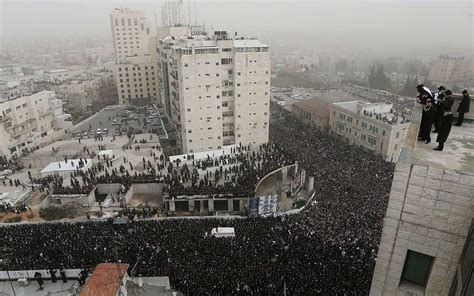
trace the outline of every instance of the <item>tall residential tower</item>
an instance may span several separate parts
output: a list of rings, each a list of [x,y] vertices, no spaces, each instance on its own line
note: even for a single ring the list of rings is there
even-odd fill
[[[223,145],[238,144],[246,144],[258,145],[268,141],[270,90],[270,55],[268,46],[255,39],[229,39],[225,31],[217,31],[213,34],[201,35],[193,34],[187,37],[166,37],[160,40],[161,78],[164,105],[171,120],[177,129],[183,153],[190,153],[215,149],[220,149]]]
[[[126,8],[115,8],[110,16],[113,40],[116,59],[116,63],[113,68],[114,76],[117,87],[119,100],[119,104],[141,104],[149,102],[157,103],[159,99],[158,72],[156,50],[156,41],[155,32],[152,30],[143,10],[133,10]]]

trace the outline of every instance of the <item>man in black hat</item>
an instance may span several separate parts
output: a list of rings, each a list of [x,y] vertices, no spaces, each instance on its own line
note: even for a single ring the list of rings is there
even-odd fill
[[[39,288],[38,287],[37,291],[43,290],[43,286],[44,282],[43,282],[41,273],[37,272],[35,272],[34,277],[34,279],[38,282]]]
[[[431,127],[432,121],[428,115],[427,110],[431,112],[430,114],[434,111],[430,108],[426,110],[425,109],[429,100],[432,104],[433,102],[433,97],[429,89],[427,88],[422,84],[421,84],[416,87],[418,92],[418,94],[416,98],[417,102],[421,104],[423,107],[422,117],[420,125],[419,135],[418,139],[429,142],[428,141],[426,130],[426,127],[428,127],[428,123],[430,124],[429,128],[431,129]]]
[[[423,119],[422,119],[420,128],[421,140],[425,141],[427,144],[431,142],[431,137],[430,137],[432,125],[435,120],[436,116],[436,108],[433,103],[429,99],[424,107],[423,105],[423,116],[422,114]]]
[[[464,118],[464,113],[466,113],[470,111],[470,97],[467,91],[468,90],[463,90],[462,93],[462,98],[457,109],[457,112],[459,112],[457,123],[456,122],[455,126],[461,126],[463,122]]]
[[[49,270],[50,273],[52,282],[55,283],[57,280],[56,274],[56,270],[52,269]]]
[[[439,96],[443,94],[445,90],[445,87],[444,86],[440,86],[437,88],[438,92],[434,93],[433,92],[434,103],[433,103],[437,108],[439,97]]]
[[[416,88],[418,92],[418,94],[416,98],[418,103],[425,105],[428,100],[433,100],[433,96],[430,90],[422,84],[418,84]]]
[[[67,280],[66,274],[63,268],[61,268],[59,272],[62,280],[64,284],[65,282],[66,284]]]
[[[444,92],[440,92],[438,95],[437,99],[437,106],[436,104],[437,109],[435,118],[434,122],[435,130],[432,132],[437,133],[439,132],[439,128],[442,117],[443,111],[444,110],[446,106],[444,106],[448,103],[445,99],[445,94]]]
[[[452,92],[449,90],[445,91],[446,97],[445,99],[446,103],[441,110],[442,114],[439,129],[438,135],[437,137],[438,147],[433,150],[441,151],[444,149],[444,145],[449,135],[453,121],[453,115],[451,110],[454,100],[452,97]]]

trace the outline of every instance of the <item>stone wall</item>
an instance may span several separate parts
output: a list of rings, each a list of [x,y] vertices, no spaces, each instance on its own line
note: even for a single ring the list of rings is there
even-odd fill
[[[370,295],[448,295],[472,220],[474,216],[474,175],[464,172],[459,172],[422,165],[399,162],[396,167],[379,250],[371,288]],[[425,289],[400,282],[406,255],[408,250],[419,252],[435,258],[430,271],[427,284]]]

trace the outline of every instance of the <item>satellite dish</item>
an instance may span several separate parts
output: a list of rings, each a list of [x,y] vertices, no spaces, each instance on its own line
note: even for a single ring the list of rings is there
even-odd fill
[[[122,286],[120,287],[121,295],[126,296],[128,295],[128,293],[125,286]]]
[[[137,283],[138,281],[138,286],[141,287],[143,286],[143,282],[142,278],[138,278]]]

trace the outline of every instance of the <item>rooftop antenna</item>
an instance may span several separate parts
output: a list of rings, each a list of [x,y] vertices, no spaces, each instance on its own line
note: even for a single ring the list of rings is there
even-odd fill
[[[192,25],[191,16],[191,0],[188,0],[188,23],[190,27]]]
[[[194,12],[195,14],[194,19],[196,27],[198,25],[197,22],[197,7],[196,0],[194,0]]]

